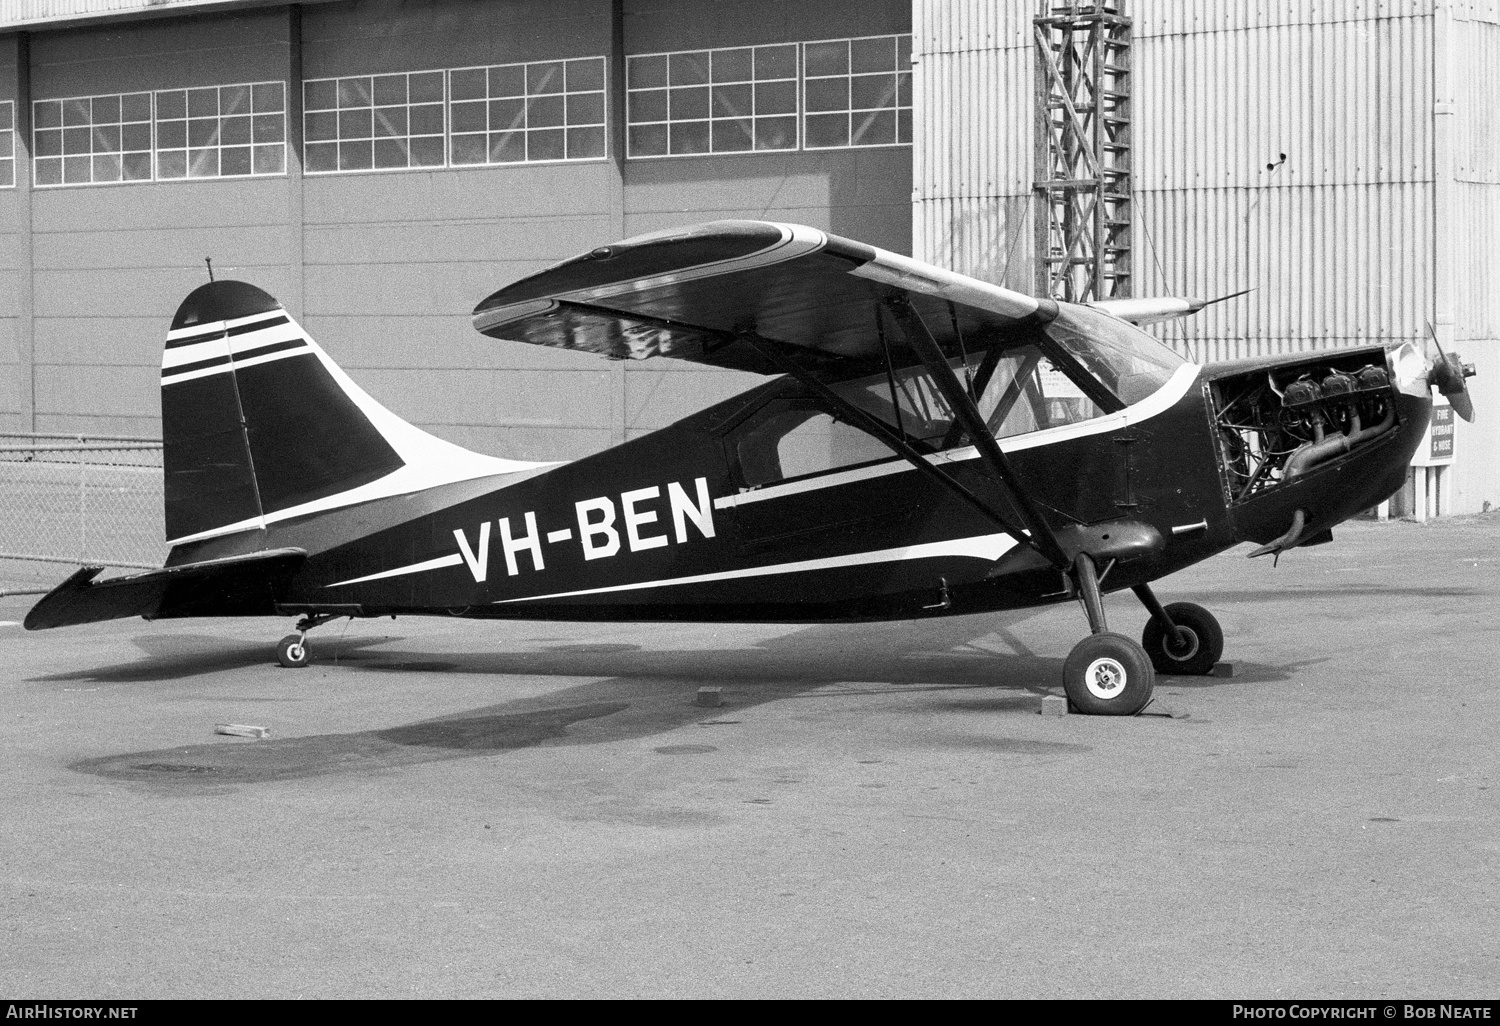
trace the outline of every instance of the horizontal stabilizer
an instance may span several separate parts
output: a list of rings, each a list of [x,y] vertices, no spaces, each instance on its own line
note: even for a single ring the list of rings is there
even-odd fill
[[[1150,297],[1096,300],[1089,303],[1091,307],[1126,321],[1140,325],[1154,323],[1186,317],[1198,312],[1207,306],[1223,302],[1249,293],[1252,289],[1248,289],[1211,299],[1172,297]]]
[[[305,561],[307,554],[303,549],[287,548],[166,568],[94,582],[102,567],[82,567],[43,598],[28,612],[23,625],[30,631],[137,616],[153,619],[160,617],[218,615],[268,615],[274,613],[277,588]]]

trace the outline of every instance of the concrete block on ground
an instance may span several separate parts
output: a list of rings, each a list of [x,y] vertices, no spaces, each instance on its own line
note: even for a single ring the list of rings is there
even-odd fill
[[[256,738],[267,738],[270,734],[269,728],[261,726],[221,723],[214,726],[214,733],[223,735]]]

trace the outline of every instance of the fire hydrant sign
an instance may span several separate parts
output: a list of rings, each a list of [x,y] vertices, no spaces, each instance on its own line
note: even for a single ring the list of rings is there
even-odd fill
[[[1421,445],[1413,456],[1412,466],[1428,466],[1449,465],[1453,463],[1455,454],[1454,437],[1454,418],[1452,406],[1444,403],[1434,405],[1428,429]]]

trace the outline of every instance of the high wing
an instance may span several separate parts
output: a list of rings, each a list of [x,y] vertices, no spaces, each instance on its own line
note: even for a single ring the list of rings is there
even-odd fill
[[[598,353],[620,360],[666,356],[738,370],[792,374],[825,399],[844,419],[879,438],[918,470],[941,481],[1022,544],[1033,547],[1059,569],[1073,562],[1025,489],[976,408],[972,392],[959,383],[948,361],[970,350],[996,347],[1006,338],[1057,318],[1057,305],[804,226],[752,221],[722,221],[678,230],[650,234],[600,248],[507,286],[481,302],[473,314],[476,329],[492,337]],[[984,464],[1009,494],[1014,514],[964,489],[897,431],[831,392],[822,380],[864,365],[890,365],[896,359],[923,364]]]
[[[985,340],[1031,320],[1051,320],[1057,305],[805,226],[749,221],[720,221],[684,229],[654,233],[593,250],[503,288],[482,301],[474,311],[475,328],[492,337],[597,353],[619,360],[666,356],[725,368],[771,374],[786,370],[754,346],[730,344],[749,336],[795,347],[798,362],[809,368],[883,358],[883,337],[894,330],[880,308],[895,301],[907,301],[945,352],[984,347]]]

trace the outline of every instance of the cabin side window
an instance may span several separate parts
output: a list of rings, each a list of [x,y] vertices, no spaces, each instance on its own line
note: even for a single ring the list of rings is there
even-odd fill
[[[734,431],[727,440],[743,486],[751,488],[894,457],[893,452],[878,439],[836,418],[805,400],[790,402],[776,402],[760,410]]]
[[[980,350],[964,360],[950,361],[960,382],[977,397],[976,405],[991,433],[998,439],[1092,419],[1105,412],[1078,385],[1032,344],[1017,347]],[[920,364],[832,385],[841,397],[895,429],[920,448],[941,450],[968,443],[965,435],[928,370]]]

